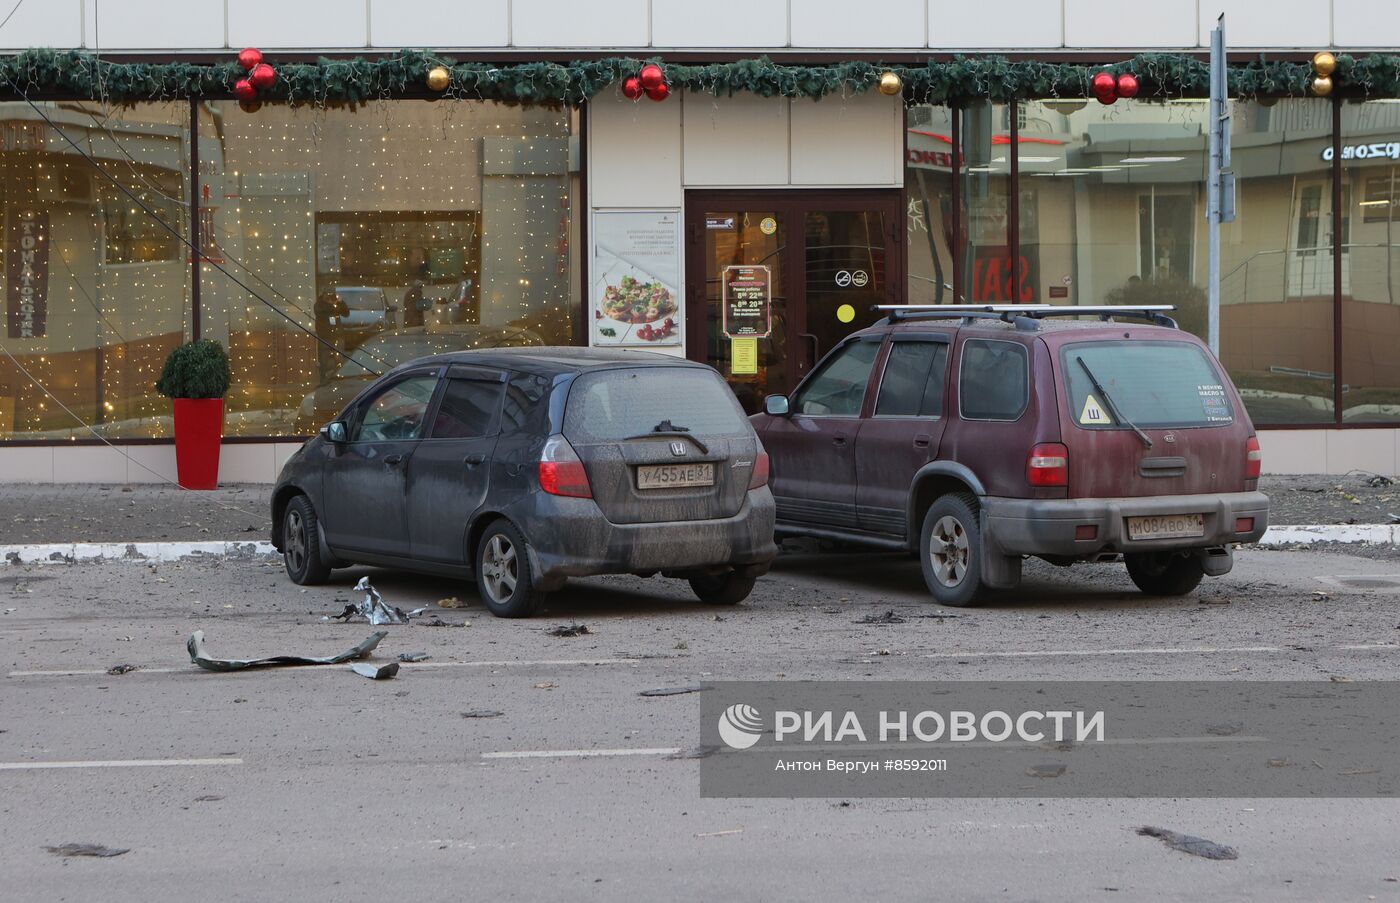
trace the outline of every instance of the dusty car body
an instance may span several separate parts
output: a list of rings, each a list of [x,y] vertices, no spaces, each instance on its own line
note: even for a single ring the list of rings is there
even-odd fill
[[[609,573],[659,574],[687,579],[702,601],[729,604],[742,600],[775,556],[773,499],[767,487],[767,456],[733,396],[712,368],[660,355],[574,348],[519,348],[435,355],[403,364],[378,379],[287,461],[273,493],[273,539],[294,582],[313,583],[326,579],[331,569],[361,562],[451,576],[475,576],[487,608],[502,616],[527,616],[570,577]]]

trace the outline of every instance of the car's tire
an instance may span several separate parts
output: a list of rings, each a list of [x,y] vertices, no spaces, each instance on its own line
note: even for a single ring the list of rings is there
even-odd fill
[[[919,557],[925,582],[936,601],[946,606],[967,607],[981,604],[986,594],[981,577],[982,557],[985,553],[981,535],[976,497],[968,493],[954,493],[937,498],[925,514],[920,536]]]
[[[478,544],[474,560],[476,580],[480,597],[489,611],[498,617],[513,618],[529,617],[541,608],[548,594],[535,587],[529,563],[527,539],[511,522],[503,519],[494,522],[484,531]]]
[[[757,577],[742,570],[733,570],[726,573],[714,575],[702,574],[689,578],[689,583],[693,591],[701,602],[714,605],[736,605],[748,597],[753,590]]]
[[[1134,584],[1145,594],[1156,596],[1179,596],[1187,594],[1196,588],[1204,577],[1204,570],[1197,555],[1167,552],[1128,554],[1124,556],[1128,573]]]
[[[289,578],[295,583],[301,585],[316,585],[324,583],[330,575],[332,567],[322,558],[319,537],[318,517],[309,499],[303,495],[297,495],[289,501],[283,514],[282,540],[284,564]]]

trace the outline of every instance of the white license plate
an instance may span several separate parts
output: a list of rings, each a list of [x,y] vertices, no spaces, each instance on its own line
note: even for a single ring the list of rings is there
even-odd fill
[[[1129,538],[1135,540],[1200,537],[1204,535],[1204,514],[1175,514],[1171,515],[1132,517],[1127,518]]]
[[[637,470],[637,483],[639,490],[707,486],[714,485],[715,477],[714,463],[694,463],[690,464],[640,465]]]

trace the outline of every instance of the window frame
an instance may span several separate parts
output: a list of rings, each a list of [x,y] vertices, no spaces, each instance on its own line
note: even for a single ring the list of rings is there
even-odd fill
[[[880,363],[886,335],[882,334],[857,334],[847,338],[837,345],[820,360],[808,376],[797,385],[789,396],[792,410],[791,416],[795,416],[829,419],[858,420],[865,415],[866,405],[871,401],[870,389]],[[797,409],[801,394],[814,381],[821,376],[836,356],[849,347],[861,343],[870,343],[876,345],[875,357],[871,361],[870,371],[867,375],[864,393],[859,408],[855,414],[817,414],[803,412]]]
[[[978,336],[964,337],[958,348],[957,386],[958,392],[958,413],[960,421],[969,422],[994,423],[1016,423],[1024,417],[1029,407],[1031,392],[1031,360],[1030,349],[1023,343],[1011,340],[998,338],[986,338]],[[1016,416],[1007,418],[973,417],[967,415],[964,410],[964,373],[967,345],[974,342],[1009,345],[1017,349],[1025,363],[1025,391],[1023,403]]]
[[[347,411],[352,411],[354,416],[347,418],[343,413],[341,419],[347,424],[347,445],[404,441],[409,442],[421,441],[425,438],[422,434],[409,439],[360,439],[358,431],[362,427],[365,414],[371,403],[396,386],[413,379],[434,378],[436,382],[425,408],[424,423],[430,423],[437,410],[438,402],[444,387],[443,373],[445,368],[437,366],[429,368],[417,369],[400,374],[382,383],[377,382],[369,387],[347,407]]]
[[[469,441],[497,437],[501,434],[503,425],[503,410],[508,379],[506,371],[472,365],[454,364],[447,367],[440,377],[439,386],[435,393],[428,421],[430,425],[429,434],[421,437],[419,441]],[[450,384],[452,380],[493,384],[497,386],[496,401],[488,429],[481,435],[468,437],[448,436],[435,436],[436,421]]]
[[[875,388],[874,400],[869,419],[892,420],[915,420],[940,421],[947,417],[947,400],[949,364],[952,357],[953,335],[948,333],[923,333],[891,334]],[[944,357],[943,366],[943,397],[939,415],[907,414],[879,414],[880,396],[896,343],[910,343],[941,344],[947,346],[947,352]]]

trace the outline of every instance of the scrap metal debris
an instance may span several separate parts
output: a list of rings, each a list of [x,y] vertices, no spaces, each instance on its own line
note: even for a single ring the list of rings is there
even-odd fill
[[[679,760],[707,758],[720,752],[720,747],[711,745],[709,746],[702,745],[694,748],[684,749],[670,755],[666,758],[673,760]]]
[[[680,695],[702,692],[713,688],[707,685],[690,685],[677,687],[648,689],[639,692],[639,695],[645,697],[662,697]]]
[[[337,655],[326,657],[311,657],[283,655],[257,659],[217,659],[209,656],[204,647],[204,632],[196,629],[187,642],[187,647],[192,663],[206,670],[224,672],[255,668],[302,665],[333,665],[367,657],[388,634],[384,631],[376,631],[355,647]]]
[[[560,625],[548,631],[550,636],[564,638],[591,634],[591,632],[587,626],[583,624],[573,624],[571,625]]]
[[[395,677],[400,669],[400,664],[396,661],[385,663],[355,663],[351,665],[351,670],[360,675],[373,680],[389,679]]]
[[[405,652],[398,655],[398,661],[406,663],[413,663],[426,661],[430,659],[431,655],[425,652]]]
[[[881,614],[867,614],[857,621],[852,622],[858,624],[879,625],[904,624],[906,619],[896,614],[894,610],[888,610]]]
[[[1137,829],[1136,833],[1142,836],[1154,837],[1161,840],[1172,849],[1204,858],[1216,860],[1238,860],[1238,852],[1235,848],[1219,844],[1203,838],[1152,826],[1142,826]]]
[[[112,666],[105,672],[109,675],[120,675],[139,670],[140,666],[135,664],[124,663]]]
[[[365,599],[357,604],[347,604],[341,613],[328,619],[341,620],[348,623],[352,618],[361,617],[373,625],[397,624],[408,624],[411,616],[396,606],[391,606],[384,602],[381,595],[372,585],[367,577],[361,577],[353,590],[365,593]],[[418,612],[426,610],[419,608]]]
[[[484,709],[476,709],[467,711],[460,713],[463,718],[470,719],[491,718],[505,715],[504,711]]]
[[[108,858],[118,856],[129,852],[129,848],[110,848],[99,844],[83,843],[66,843],[58,846],[47,846],[43,848],[52,854],[64,857],[93,857]]]
[[[1053,778],[1061,776],[1066,772],[1068,766],[1058,763],[1048,763],[1044,764],[1033,765],[1027,769],[1026,774],[1031,777],[1044,778]]]

